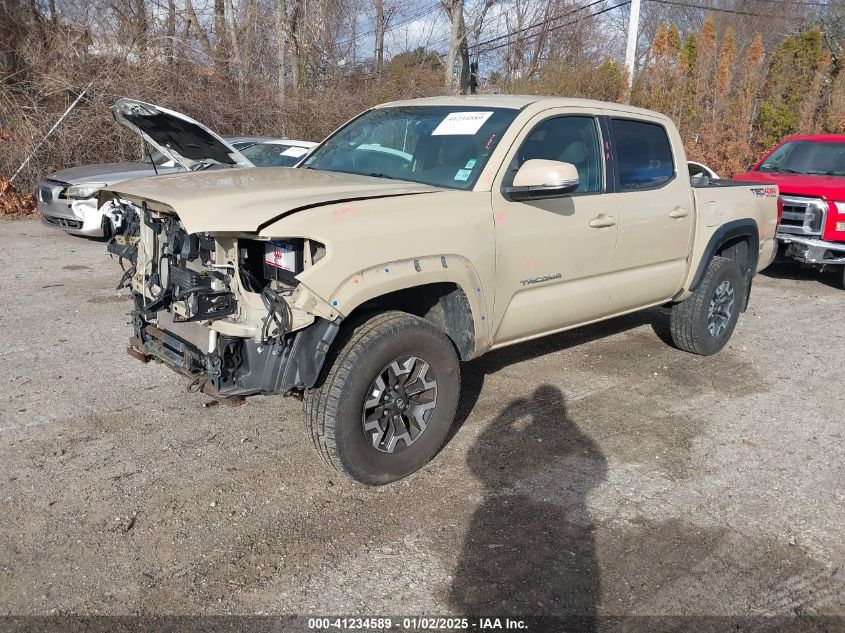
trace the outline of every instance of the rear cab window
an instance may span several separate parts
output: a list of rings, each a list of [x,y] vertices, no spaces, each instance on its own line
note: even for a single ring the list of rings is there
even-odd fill
[[[612,118],[610,122],[615,150],[615,157],[618,177],[619,189],[624,192],[659,188],[675,178],[675,166],[671,146],[666,129],[660,124],[630,119]]]

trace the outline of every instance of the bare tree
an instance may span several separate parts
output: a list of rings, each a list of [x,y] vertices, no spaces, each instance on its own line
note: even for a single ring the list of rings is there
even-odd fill
[[[466,35],[464,21],[464,0],[440,0],[443,8],[450,21],[450,29],[445,67],[444,86],[448,92],[457,92],[459,83],[455,81],[455,69],[459,56],[466,47]]]
[[[187,21],[186,36],[192,32],[196,33],[204,53],[209,60],[213,60],[215,54],[208,33],[200,22],[194,7],[192,0],[185,0],[185,5],[188,18]]]
[[[378,77],[384,70],[384,51],[385,19],[383,0],[375,0],[376,19],[375,22],[375,41],[374,64],[374,71]]]

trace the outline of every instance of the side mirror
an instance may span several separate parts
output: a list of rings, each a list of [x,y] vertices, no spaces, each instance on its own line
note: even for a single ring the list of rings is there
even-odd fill
[[[559,161],[536,159],[526,161],[518,170],[514,177],[512,186],[503,188],[503,193],[511,199],[516,201],[542,199],[559,197],[573,192],[579,187],[579,176],[575,165]]]

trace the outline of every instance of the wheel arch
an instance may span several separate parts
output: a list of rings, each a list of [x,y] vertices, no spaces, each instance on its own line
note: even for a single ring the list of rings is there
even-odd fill
[[[490,334],[487,304],[478,274],[468,260],[454,254],[396,261],[369,268],[352,275],[341,284],[330,299],[331,305],[344,315],[345,321],[352,322],[362,314],[399,310],[424,318],[442,330],[452,340],[462,360],[468,360],[477,356],[489,345]]]
[[[700,283],[710,261],[716,256],[724,257],[735,260],[741,266],[744,278],[749,286],[751,279],[756,272],[759,253],[759,232],[756,222],[751,219],[741,219],[729,222],[719,227],[710,238],[703,252],[689,286],[689,290],[694,292]]]

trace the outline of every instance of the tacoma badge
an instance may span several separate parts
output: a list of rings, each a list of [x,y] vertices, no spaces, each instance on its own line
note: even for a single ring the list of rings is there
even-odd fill
[[[558,273],[520,280],[520,284],[523,286],[531,285],[545,282],[561,278],[563,276],[559,272]]]

